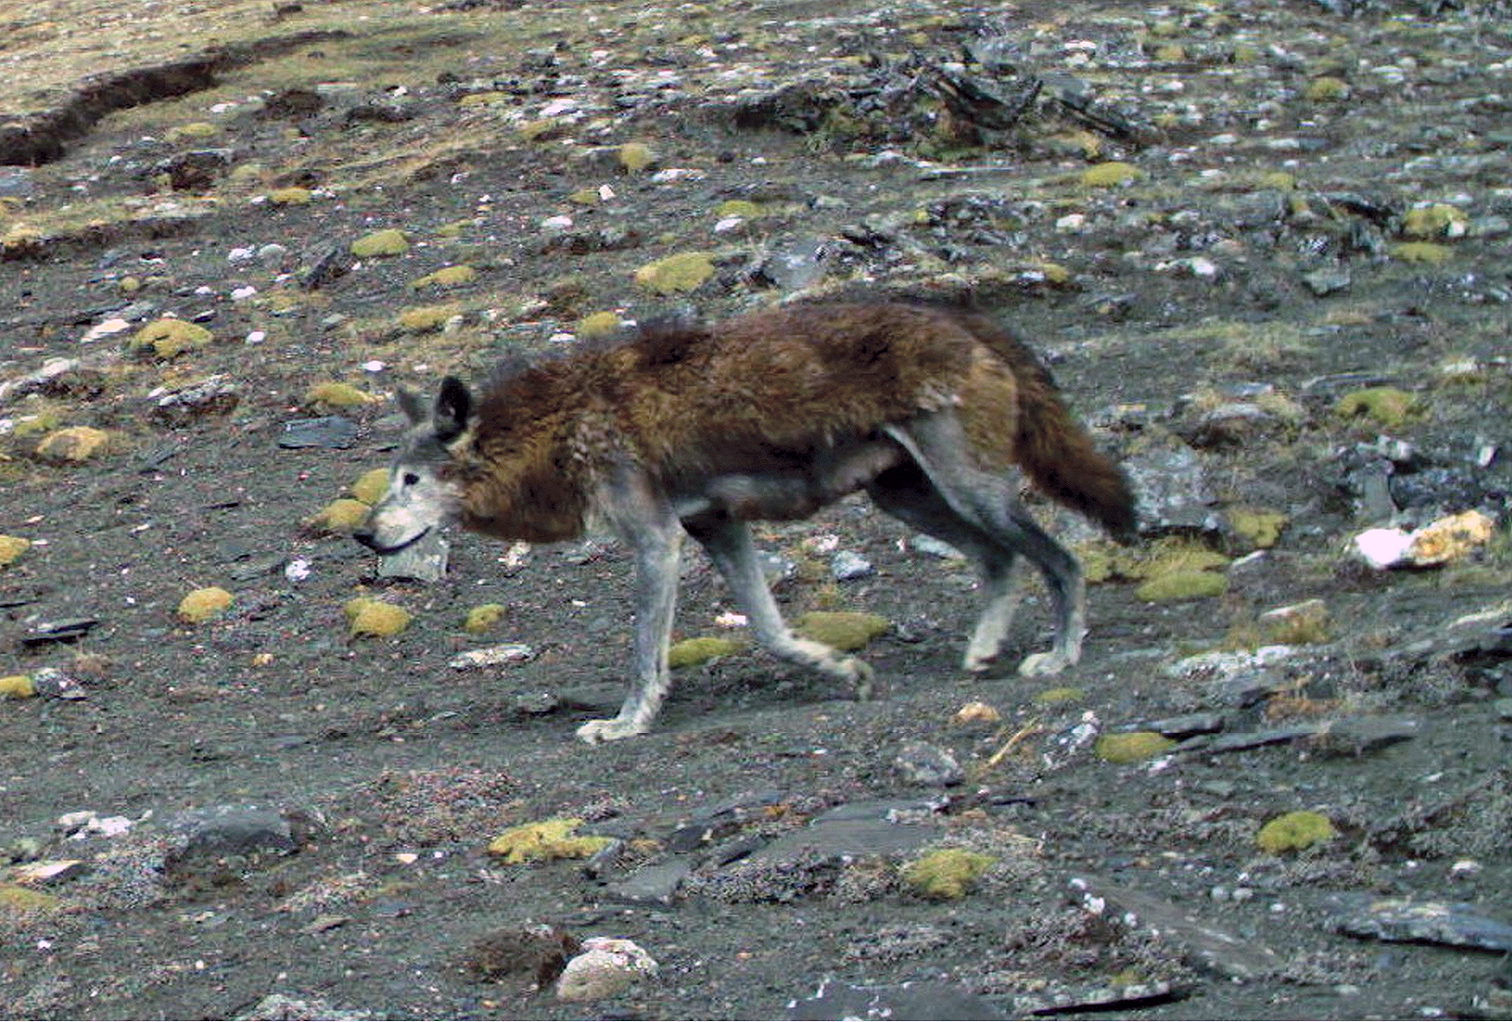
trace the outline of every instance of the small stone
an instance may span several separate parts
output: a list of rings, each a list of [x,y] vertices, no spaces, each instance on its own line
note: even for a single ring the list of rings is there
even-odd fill
[[[872,563],[865,558],[851,551],[838,551],[831,561],[831,572],[837,581],[849,581],[869,576],[875,571]]]
[[[927,742],[910,741],[904,744],[894,759],[893,764],[907,783],[930,787],[947,787],[959,784],[964,780],[964,772],[956,759],[948,751]]]
[[[583,1002],[602,1000],[619,994],[640,979],[657,976],[659,965],[648,953],[631,941],[617,938],[591,937],[583,941],[583,950],[569,961],[557,981],[556,992],[560,1001]]]
[[[448,662],[448,666],[456,670],[469,670],[506,664],[527,662],[535,656],[535,649],[529,645],[518,643],[506,643],[493,646],[467,651],[451,658]]]

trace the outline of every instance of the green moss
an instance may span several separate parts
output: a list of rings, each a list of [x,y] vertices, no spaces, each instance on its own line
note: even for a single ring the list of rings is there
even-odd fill
[[[76,426],[57,430],[45,436],[36,449],[37,456],[43,460],[58,463],[82,463],[108,450],[110,443],[110,434],[102,430],[84,426]]]
[[[567,858],[586,858],[600,851],[610,843],[611,838],[599,836],[577,836],[572,833],[584,822],[577,818],[554,818],[515,827],[494,838],[488,845],[488,853],[502,857],[508,863],[517,864]]]
[[[1061,686],[1040,691],[1033,696],[1031,701],[1036,705],[1047,706],[1061,705],[1080,702],[1085,698],[1084,689],[1066,686]]]
[[[405,330],[414,333],[425,333],[441,329],[452,316],[458,314],[458,308],[452,304],[411,307],[401,310],[397,318],[398,325]]]
[[[1237,508],[1231,508],[1225,514],[1231,532],[1251,548],[1268,549],[1275,545],[1282,531],[1289,522],[1289,518],[1285,513]]]
[[[402,254],[408,250],[410,245],[403,232],[397,229],[390,228],[372,232],[352,242],[350,249],[353,256],[364,259],[393,256]]]
[[[579,319],[575,326],[574,331],[578,337],[585,339],[593,339],[611,336],[621,330],[621,321],[618,314],[608,311],[602,311],[589,314]]]
[[[1310,811],[1295,811],[1275,818],[1263,826],[1255,836],[1255,843],[1262,850],[1271,854],[1279,854],[1286,851],[1300,851],[1333,838],[1337,833],[1328,818],[1319,813]]]
[[[656,162],[656,157],[652,149],[644,143],[636,142],[630,142],[621,146],[617,154],[618,162],[628,173],[640,173],[652,167]]]
[[[368,470],[349,487],[349,493],[356,500],[368,505],[375,504],[386,495],[389,481],[389,470],[381,468]]]
[[[674,644],[669,648],[669,667],[673,669],[699,665],[717,657],[729,655],[739,652],[745,645],[737,639],[710,636],[690,638]]]
[[[1101,735],[1094,744],[1094,753],[1099,759],[1116,764],[1129,764],[1149,759],[1162,754],[1176,745],[1174,741],[1159,733],[1142,731]]]
[[[177,609],[178,619],[191,624],[198,624],[220,616],[231,606],[234,598],[230,592],[220,587],[206,587],[191,591],[182,598]]]
[[[1138,598],[1150,602],[1174,602],[1220,596],[1226,589],[1226,577],[1214,571],[1177,569],[1152,576],[1138,586],[1135,593]]]
[[[1414,395],[1394,387],[1381,386],[1353,391],[1341,395],[1335,405],[1335,413],[1346,419],[1368,419],[1377,425],[1389,428],[1398,428],[1416,414],[1418,407],[1417,401]]]
[[[164,318],[148,324],[137,331],[127,344],[131,351],[164,359],[171,359],[185,352],[209,346],[214,336],[204,327],[178,319]]]
[[[371,509],[369,504],[350,498],[340,498],[328,504],[310,519],[309,525],[316,529],[333,533],[350,534],[362,524]]]
[[[477,270],[467,265],[455,265],[442,268],[414,280],[410,286],[416,290],[431,286],[439,288],[452,288],[464,286],[475,281],[478,276]]]
[[[563,132],[563,122],[557,118],[548,117],[532,120],[524,123],[517,129],[516,134],[520,141],[527,142],[538,142],[560,137]]]
[[[467,613],[463,626],[464,630],[470,634],[481,634],[490,631],[506,616],[508,609],[506,605],[497,603],[487,603],[471,608]]]
[[[1155,60],[1168,63],[1184,61],[1187,57],[1186,48],[1179,44],[1169,43],[1157,46],[1153,51],[1152,55]]]
[[[170,129],[167,133],[167,138],[171,141],[177,143],[197,143],[206,141],[217,136],[220,130],[216,125],[206,122],[190,122]]]
[[[1442,203],[1411,208],[1403,218],[1402,234],[1409,238],[1421,239],[1450,236],[1462,231],[1467,220],[1466,214],[1457,207]]]
[[[961,849],[941,849],[927,853],[904,867],[901,874],[904,883],[918,895],[937,900],[957,900],[964,896],[971,883],[984,874],[996,863],[995,857]]]
[[[323,382],[311,386],[304,395],[304,404],[309,405],[324,405],[336,408],[351,408],[364,406],[372,402],[373,398],[367,393],[352,385],[339,382]]]
[[[31,541],[20,537],[0,534],[0,568],[7,567],[16,561],[31,545]]]
[[[813,611],[805,614],[796,622],[795,631],[803,637],[839,650],[852,651],[861,649],[873,639],[887,632],[891,626],[886,618],[876,615],[855,612]]]
[[[723,202],[716,208],[715,215],[721,218],[732,217],[739,217],[749,220],[761,217],[764,211],[760,204],[747,200],[728,200]]]
[[[389,637],[402,632],[410,623],[411,615],[402,608],[384,601],[365,597],[357,597],[344,604],[343,610],[348,622],[348,632],[351,637]]]
[[[1271,171],[1261,175],[1258,183],[1260,187],[1282,191],[1293,191],[1296,187],[1296,180],[1293,174],[1283,171]]]
[[[1349,88],[1345,80],[1332,76],[1322,76],[1311,80],[1305,92],[1306,98],[1313,102],[1337,102],[1346,99],[1349,95]]]
[[[30,677],[25,675],[14,675],[10,676],[0,677],[0,698],[7,698],[22,699],[36,696],[36,690]]]
[[[13,923],[17,918],[55,912],[63,906],[61,900],[54,895],[13,884],[0,884],[0,918]]]
[[[288,187],[270,191],[267,197],[269,202],[275,205],[306,205],[312,200],[313,194],[310,189],[299,187]]]
[[[18,417],[11,432],[17,439],[45,434],[59,428],[62,420],[57,413],[49,409],[45,409],[34,414]]]
[[[1329,615],[1326,603],[1320,599],[1312,599],[1300,603],[1266,612],[1258,620],[1264,642],[1268,644],[1295,645],[1320,644],[1330,640]]]
[[[1451,258],[1453,251],[1450,247],[1426,241],[1400,243],[1392,247],[1391,252],[1394,258],[1404,262],[1440,265]]]
[[[689,252],[676,254],[641,267],[635,271],[634,280],[637,285],[658,295],[667,296],[692,292],[713,276],[715,269],[707,253]]]
[[[1143,176],[1143,171],[1131,164],[1120,161],[1109,161],[1087,168],[1080,176],[1081,183],[1088,187],[1113,187],[1131,184]]]
[[[571,204],[587,207],[593,207],[599,205],[602,199],[599,189],[588,187],[575,190],[566,197]]]

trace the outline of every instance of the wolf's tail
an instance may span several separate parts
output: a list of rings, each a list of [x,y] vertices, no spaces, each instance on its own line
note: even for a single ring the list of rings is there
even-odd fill
[[[1137,519],[1134,494],[1126,477],[1117,464],[1095,448],[1091,437],[1067,407],[1051,375],[1025,342],[987,316],[969,313],[964,317],[969,330],[1011,368],[1015,380],[1018,411],[1013,457],[1040,489],[1057,501],[1101,524],[1119,543],[1131,543],[1137,538]]]

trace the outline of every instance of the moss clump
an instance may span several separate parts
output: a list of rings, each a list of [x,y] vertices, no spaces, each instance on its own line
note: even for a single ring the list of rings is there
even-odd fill
[[[1085,695],[1084,690],[1076,687],[1062,686],[1044,690],[1035,694],[1031,701],[1037,705],[1048,706],[1067,704],[1083,701]]]
[[[350,498],[338,498],[327,505],[309,520],[309,526],[317,530],[350,535],[365,520],[371,508],[369,504]]]
[[[398,325],[405,330],[414,333],[424,333],[439,330],[459,311],[452,304],[412,307],[401,310],[397,318]]]
[[[335,408],[351,408],[364,406],[372,402],[373,398],[367,393],[352,385],[339,382],[323,382],[314,385],[307,390],[304,396],[304,404],[309,405],[324,405]]]
[[[524,142],[532,142],[545,141],[555,138],[560,137],[563,132],[563,123],[559,118],[547,117],[529,121],[519,126],[516,132],[517,137]]]
[[[1286,513],[1234,508],[1225,513],[1230,530],[1238,539],[1252,548],[1268,549],[1274,546],[1289,520]]]
[[[1310,811],[1296,811],[1274,818],[1260,829],[1255,837],[1255,843],[1261,850],[1273,855],[1288,851],[1300,851],[1333,838],[1337,833],[1328,818],[1319,813]]]
[[[629,173],[640,173],[654,166],[656,162],[656,157],[652,149],[644,143],[632,142],[622,145],[618,150],[617,159],[621,167]]]
[[[927,853],[904,867],[901,874],[904,883],[917,894],[936,900],[957,900],[964,896],[971,883],[988,871],[996,861],[993,856],[961,849],[941,849]]]
[[[1307,87],[1305,94],[1308,100],[1314,102],[1337,102],[1348,98],[1350,92],[1348,84],[1342,79],[1332,76],[1322,76],[1312,80]]]
[[[586,858],[600,851],[610,843],[611,838],[600,836],[577,836],[572,833],[584,822],[577,818],[554,818],[515,827],[494,838],[488,845],[488,853],[502,857],[508,863],[516,864],[567,858]]]
[[[1437,203],[1416,207],[1407,212],[1402,223],[1402,234],[1410,238],[1423,239],[1435,237],[1453,237],[1463,233],[1468,218],[1464,212],[1455,206],[1443,203]]]
[[[268,193],[268,201],[275,205],[306,205],[312,200],[313,194],[310,189],[299,187],[288,187],[286,188],[276,189]]]
[[[191,624],[199,624],[222,615],[231,605],[234,598],[230,592],[220,587],[205,587],[191,591],[182,598],[177,609],[178,619]]]
[[[889,620],[877,615],[853,612],[813,611],[804,614],[796,623],[795,630],[803,637],[842,651],[852,651],[861,649],[873,639],[887,632],[891,626]]]
[[[410,245],[403,232],[397,229],[390,228],[372,232],[352,242],[350,249],[352,255],[358,258],[373,258],[395,256],[408,251]]]
[[[349,637],[389,637],[402,632],[409,624],[412,616],[401,607],[380,600],[364,597],[357,597],[344,604],[343,610],[348,622]]]
[[[81,463],[108,450],[111,436],[104,431],[90,427],[78,426],[57,430],[44,437],[36,449],[37,457],[55,463]]]
[[[367,471],[353,483],[349,489],[350,496],[366,505],[375,504],[387,494],[390,472],[386,469],[378,468]]]
[[[135,353],[169,360],[185,352],[209,346],[214,336],[204,327],[178,319],[164,318],[145,325],[133,335],[128,346]]]
[[[634,280],[638,286],[659,295],[667,296],[692,292],[713,276],[714,267],[707,253],[690,252],[676,254],[641,267],[635,271]]]
[[[1293,174],[1283,171],[1271,171],[1262,175],[1259,180],[1260,187],[1284,191],[1293,191],[1296,187],[1296,179]]]
[[[0,535],[0,568],[6,567],[15,562],[31,545],[31,541],[20,537],[5,535]]]
[[[1085,187],[1115,187],[1128,185],[1142,177],[1144,173],[1134,165],[1120,161],[1108,161],[1088,168],[1081,173],[1080,180]]]
[[[740,651],[744,644],[736,639],[710,636],[690,638],[674,644],[669,648],[669,667],[673,669],[699,665],[717,657],[729,655]]]
[[[1098,758],[1110,763],[1125,764],[1138,762],[1155,757],[1167,751],[1176,744],[1173,740],[1156,732],[1142,731],[1101,735],[1094,744],[1094,753]]]
[[[1136,588],[1136,597],[1149,602],[1173,602],[1206,598],[1222,595],[1226,590],[1227,581],[1224,575],[1213,571],[1177,569],[1150,577]]]
[[[36,695],[36,690],[30,677],[25,675],[14,675],[10,676],[0,677],[0,698],[14,698],[19,699],[32,697]]]
[[[1398,428],[1417,412],[1417,401],[1414,395],[1394,387],[1383,386],[1362,389],[1343,394],[1334,405],[1336,413],[1346,419],[1370,419],[1373,423],[1389,428]]]
[[[202,142],[216,137],[220,130],[216,125],[208,122],[190,122],[171,128],[167,133],[167,138],[174,143],[187,142],[191,143]]]
[[[507,613],[508,608],[504,604],[494,603],[488,603],[471,608],[467,614],[463,626],[464,630],[470,634],[480,634],[490,631]]]
[[[1450,247],[1426,241],[1405,242],[1392,247],[1391,252],[1394,258],[1404,262],[1440,265],[1451,258],[1453,251]]]
[[[478,276],[478,271],[469,265],[452,265],[437,270],[414,280],[410,286],[416,290],[431,286],[439,288],[452,288],[464,286],[475,281]]]
[[[8,922],[15,922],[18,918],[54,912],[62,907],[62,901],[53,895],[12,884],[0,884],[0,918]]]
[[[1320,599],[1312,599],[1300,603],[1271,610],[1261,615],[1257,622],[1263,633],[1263,640],[1269,644],[1294,645],[1319,644],[1329,641],[1329,615],[1326,603]]]
[[[579,338],[588,339],[594,339],[610,336],[618,332],[621,328],[621,320],[617,313],[606,311],[602,311],[587,315],[578,320],[575,326],[574,331]]]
[[[747,200],[727,200],[719,205],[716,210],[716,216],[721,218],[738,217],[749,220],[761,217],[764,211],[760,204]]]

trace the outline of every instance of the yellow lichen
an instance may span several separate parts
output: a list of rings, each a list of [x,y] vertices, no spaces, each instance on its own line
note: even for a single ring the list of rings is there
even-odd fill
[[[402,608],[384,601],[366,597],[357,597],[347,602],[342,609],[349,623],[348,630],[350,637],[389,637],[402,632],[410,622],[412,616]]]
[[[1231,507],[1226,513],[1229,529],[1242,541],[1253,548],[1268,549],[1275,545],[1289,520],[1285,513]]]
[[[370,403],[374,400],[369,394],[350,384],[339,382],[323,382],[311,386],[304,395],[304,404],[309,405],[324,405],[336,408],[348,408],[359,407]]]
[[[506,863],[516,864],[566,858],[587,858],[610,844],[611,838],[600,836],[577,836],[572,833],[584,822],[578,818],[553,818],[515,827],[494,838],[488,845],[488,853],[502,857]]]
[[[839,650],[852,651],[861,649],[873,639],[887,632],[891,626],[889,620],[877,615],[853,612],[811,611],[803,615],[795,624],[795,631],[803,637]]]
[[[1319,813],[1310,811],[1296,811],[1274,818],[1262,827],[1256,835],[1255,842],[1260,849],[1272,855],[1287,851],[1299,851],[1333,838],[1337,832],[1328,818]]]
[[[0,567],[6,567],[15,562],[31,545],[31,541],[20,537],[5,535],[0,535]]]
[[[0,677],[0,698],[12,698],[21,699],[36,696],[36,690],[30,677],[25,675],[13,675],[11,676]]]
[[[69,462],[74,463],[83,462],[107,450],[110,442],[110,433],[84,425],[57,430],[44,437],[39,444],[36,451],[37,456],[45,460],[57,463]]]
[[[1088,187],[1111,187],[1129,185],[1144,175],[1140,169],[1129,163],[1120,161],[1109,161],[1087,168],[1081,175],[1081,183]]]
[[[1138,762],[1158,756],[1173,747],[1176,743],[1168,737],[1155,732],[1139,731],[1102,735],[1095,741],[1093,751],[1097,757],[1109,763],[1124,764]]]
[[[408,331],[415,333],[423,333],[438,330],[444,326],[451,317],[458,314],[458,309],[450,304],[412,307],[401,310],[397,318],[399,326]]]
[[[711,636],[690,638],[674,644],[670,647],[668,655],[669,667],[675,669],[702,664],[717,657],[729,655],[740,651],[744,644],[738,640],[724,637]]]
[[[409,250],[409,243],[402,231],[392,228],[372,232],[352,242],[349,250],[356,258],[372,258],[399,255]]]
[[[420,289],[430,286],[441,288],[451,288],[463,286],[477,280],[478,271],[469,265],[452,265],[437,270],[414,280],[410,285],[412,289]]]
[[[209,330],[196,324],[173,318],[163,318],[148,324],[136,332],[129,343],[130,349],[136,353],[150,355],[164,359],[171,359],[185,352],[205,347],[212,341],[213,336]]]
[[[369,504],[350,498],[338,498],[327,505],[309,520],[309,525],[318,530],[347,534],[353,532],[366,518],[371,509]]]
[[[508,608],[504,604],[494,603],[488,603],[471,608],[467,614],[463,626],[464,630],[471,634],[478,634],[486,632],[493,628],[497,623],[505,617]]]
[[[220,587],[205,587],[191,591],[182,598],[177,609],[178,619],[191,624],[199,624],[223,614],[231,605],[234,598],[230,592]]]
[[[663,296],[692,292],[713,276],[714,267],[708,255],[700,251],[676,254],[643,266],[635,271],[634,280],[638,286]]]
[[[594,339],[613,335],[621,329],[621,321],[619,315],[610,311],[601,311],[584,316],[577,321],[574,330],[578,337],[585,339]]]
[[[313,194],[310,189],[297,186],[277,189],[269,192],[267,198],[270,203],[276,205],[304,205],[310,202]]]

